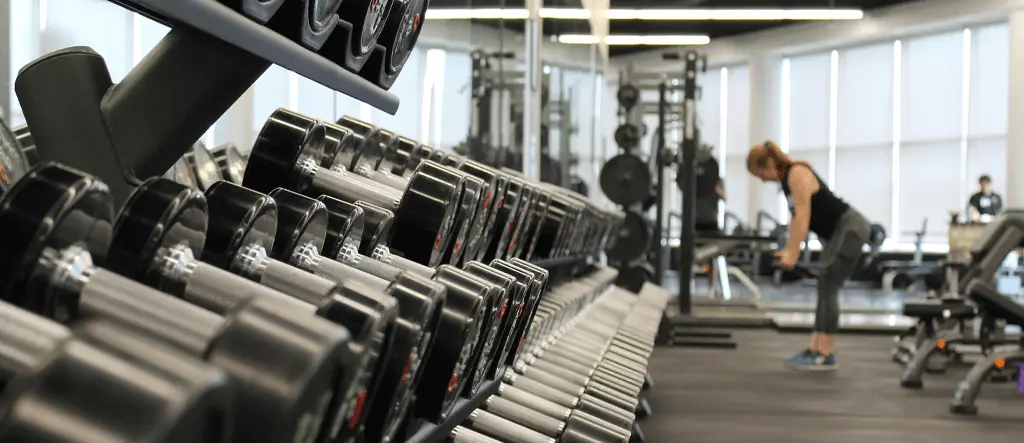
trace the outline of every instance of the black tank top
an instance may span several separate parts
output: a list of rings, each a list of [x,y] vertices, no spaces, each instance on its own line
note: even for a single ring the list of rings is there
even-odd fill
[[[811,196],[809,229],[820,238],[827,240],[831,238],[840,218],[851,206],[835,195],[827,186],[817,173],[812,168],[808,167],[818,181],[819,190]],[[791,215],[795,212],[791,196],[791,190],[788,183],[789,174],[792,169],[792,165],[784,173],[781,181],[782,189],[786,197]]]

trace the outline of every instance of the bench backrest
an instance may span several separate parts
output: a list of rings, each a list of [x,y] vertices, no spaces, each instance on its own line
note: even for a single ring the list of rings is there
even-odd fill
[[[1024,241],[1024,210],[1018,209],[1008,209],[997,216],[985,229],[983,233],[974,243],[971,248],[971,262],[963,274],[960,282],[961,287],[967,288],[973,280],[989,281],[997,272],[1008,253],[1021,246]]]
[[[1005,320],[1009,324],[1024,327],[1024,306],[998,292],[990,282],[975,281],[967,287],[967,289],[970,299],[981,309],[987,313],[992,317]]]

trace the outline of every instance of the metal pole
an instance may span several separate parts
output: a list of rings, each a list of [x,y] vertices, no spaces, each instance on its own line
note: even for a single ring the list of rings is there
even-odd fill
[[[542,29],[542,19],[539,14],[543,4],[543,0],[527,0],[526,4],[529,15],[525,25],[525,48],[526,74],[524,92],[523,129],[523,172],[526,178],[540,180],[540,139],[542,107],[542,88],[543,64],[541,59]]]
[[[665,196],[664,183],[665,167],[661,153],[665,150],[666,142],[665,138],[666,118],[667,85],[663,82],[659,87],[658,126],[657,130],[658,142],[652,151],[651,155],[655,156],[656,174],[656,216],[654,237],[655,241],[655,283],[661,285],[664,280],[665,265],[664,260],[664,249],[663,240],[665,236],[663,225]]]
[[[682,195],[679,273],[679,309],[681,314],[688,315],[692,313],[692,293],[695,240],[695,203],[696,173],[696,153],[698,148],[696,134],[696,76],[698,64],[698,56],[696,52],[690,51],[685,54],[683,118],[684,117],[684,135],[682,145],[682,159],[679,171]]]

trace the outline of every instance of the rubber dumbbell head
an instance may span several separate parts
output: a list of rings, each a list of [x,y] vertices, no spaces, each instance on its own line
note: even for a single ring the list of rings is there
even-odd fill
[[[402,274],[396,282],[386,282],[319,254],[326,240],[330,217],[326,206],[321,202],[284,189],[277,189],[269,195],[277,202],[279,215],[277,239],[271,256],[339,284],[354,284],[377,285],[383,303],[395,303],[402,302],[391,348],[384,358],[384,367],[373,384],[377,389],[374,403],[370,408],[366,431],[371,438],[389,440],[398,429],[397,424],[408,406],[412,392],[411,383],[419,375],[410,373],[414,369],[418,369],[428,346],[423,346],[424,327],[436,323],[437,319],[433,317],[437,312],[434,307],[444,297],[443,290],[410,281]],[[383,436],[385,430],[393,434]]]
[[[362,200],[395,212],[394,227],[390,247],[407,258],[429,266],[435,266],[441,262],[454,233],[452,228],[459,198],[464,186],[463,182],[445,182],[418,172],[414,172],[404,192],[377,185],[364,178],[339,172],[321,169],[319,165],[325,138],[323,123],[290,111],[279,109],[268,119],[252,151],[243,184],[257,191],[266,193],[281,187],[314,197],[329,195],[351,203]]]
[[[0,407],[5,411],[4,424],[0,429],[0,440],[16,442],[54,441],[54,436],[59,435],[62,442],[83,443],[96,441],[91,433],[68,433],[64,427],[70,421],[102,427],[107,438],[125,441],[147,441],[171,443],[224,443],[231,441],[233,425],[228,384],[223,372],[155,341],[148,340],[128,329],[107,323],[89,322],[77,326],[75,331],[6,303],[0,303],[0,339],[4,344],[0,349]],[[160,386],[162,389],[144,389],[139,386]],[[133,426],[122,426],[128,420]]]
[[[93,265],[92,250],[103,260],[112,238],[113,200],[105,185],[95,179],[54,164],[45,164],[21,180],[0,204],[0,223],[9,233],[25,239],[6,251],[21,256],[21,265],[8,267],[0,277],[6,286],[25,288],[17,302],[23,307],[64,322],[84,318],[101,318],[127,325],[179,349],[206,360],[225,370],[235,385],[237,437],[249,441],[312,440],[326,430],[328,408],[335,392],[334,380],[343,370],[343,350],[349,337],[346,331],[328,323],[312,322],[301,313],[273,300],[256,298],[223,317]],[[229,362],[247,361],[246,369]],[[260,373],[258,380],[250,375]]]
[[[346,327],[354,337],[347,353],[355,369],[341,382],[350,387],[352,394],[344,407],[349,412],[344,421],[332,423],[332,432],[340,434],[344,442],[350,442],[361,434],[375,394],[372,384],[380,359],[387,354],[394,339],[394,331],[399,309],[392,304],[384,304],[372,289],[359,286],[342,286],[270,258],[268,252],[275,244],[278,208],[276,202],[268,196],[227,182],[220,182],[206,191],[210,214],[210,226],[203,260],[214,265],[282,292],[310,305],[317,315]]]

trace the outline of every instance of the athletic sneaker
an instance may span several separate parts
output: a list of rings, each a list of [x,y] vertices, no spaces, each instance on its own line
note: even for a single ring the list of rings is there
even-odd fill
[[[806,350],[805,351],[785,361],[785,365],[791,369],[802,371],[829,371],[838,369],[838,363],[835,354],[825,356],[817,352]]]

